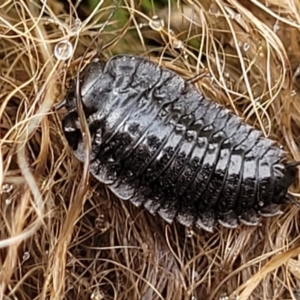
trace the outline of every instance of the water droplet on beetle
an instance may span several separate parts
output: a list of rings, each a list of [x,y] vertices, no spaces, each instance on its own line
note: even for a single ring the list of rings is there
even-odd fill
[[[112,163],[116,162],[114,161],[116,160],[112,157],[109,157],[107,160],[107,162]]]
[[[55,45],[54,52],[55,57],[59,60],[63,60],[63,61],[68,59],[72,56],[74,51],[72,43],[66,40],[62,40],[64,41],[61,41]]]

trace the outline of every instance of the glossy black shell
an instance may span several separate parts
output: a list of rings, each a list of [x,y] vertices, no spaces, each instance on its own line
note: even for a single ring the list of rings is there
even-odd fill
[[[271,216],[281,213],[278,205],[286,201],[288,187],[295,181],[297,173],[296,166],[287,163],[285,151],[269,139],[262,137],[261,132],[246,124],[238,117],[220,105],[207,98],[190,83],[186,81],[177,74],[141,57],[127,55],[113,57],[106,63],[94,61],[81,73],[81,96],[92,139],[92,147],[90,171],[92,175],[110,188],[113,193],[124,200],[129,200],[137,206],[142,205],[152,213],[157,213],[168,222],[172,222],[175,218],[182,224],[189,226],[195,225],[211,232],[216,220],[224,226],[233,228],[237,226],[238,220],[249,225],[255,225],[259,223],[258,215]],[[73,86],[66,96],[68,113],[63,120],[63,129],[67,140],[80,162],[84,159],[83,145],[78,116],[75,107],[75,90]]]

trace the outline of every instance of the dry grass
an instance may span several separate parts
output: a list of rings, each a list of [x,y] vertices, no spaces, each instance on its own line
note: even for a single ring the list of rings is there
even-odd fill
[[[0,3],[0,61],[1,65],[0,96],[1,147],[0,164],[0,184],[2,188],[0,214],[0,299],[166,299],[170,300],[193,299],[300,299],[300,283],[299,210],[295,207],[286,207],[282,216],[262,220],[261,226],[254,228],[240,226],[237,230],[217,229],[214,234],[187,229],[175,223],[171,226],[126,202],[113,198],[102,185],[87,177],[87,173],[72,155],[62,134],[60,123],[62,114],[53,111],[52,106],[62,100],[68,80],[73,76],[84,52],[113,8],[110,0],[98,6],[80,26],[73,25],[76,18],[75,6],[65,11],[59,0],[35,1],[5,0]],[[161,10],[152,5],[142,10],[137,1],[128,1],[101,34],[102,45],[116,39],[104,53],[108,57],[116,53],[133,53],[147,56],[189,78],[201,73],[206,67],[210,75],[196,83],[208,96],[228,106],[250,123],[284,145],[292,158],[300,160],[299,148],[300,142],[299,38],[300,2],[296,0],[284,1],[211,0],[176,2]],[[56,60],[54,48],[58,41],[70,40],[76,50],[68,61]],[[86,58],[96,55],[98,46],[96,42]],[[164,24],[150,18],[154,13],[164,20]]]

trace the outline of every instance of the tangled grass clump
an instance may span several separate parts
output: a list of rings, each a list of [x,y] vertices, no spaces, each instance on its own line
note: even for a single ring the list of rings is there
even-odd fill
[[[101,56],[109,57],[118,53],[130,53],[146,56],[188,78],[199,75],[205,68],[210,74],[195,83],[206,95],[230,108],[265,134],[283,144],[292,159],[300,160],[300,97],[299,80],[300,42],[299,19],[300,4],[297,0],[285,1],[274,0],[258,1],[231,0],[161,1],[121,1],[112,18],[108,18],[117,6],[111,1],[98,1],[90,12],[84,7],[57,0],[35,1],[5,0],[0,5],[0,144],[0,184],[1,190],[0,217],[0,299],[165,299],[170,300],[195,299],[298,299],[300,294],[300,246],[299,209],[294,206],[287,206],[281,216],[262,220],[262,225],[255,228],[241,226],[235,230],[220,228],[213,233],[195,232],[176,223],[170,225],[140,209],[114,198],[102,185],[88,176],[88,172],[73,156],[62,134],[60,121],[64,112],[57,112],[52,108],[63,99],[69,80],[75,75],[81,62],[85,65],[102,50]],[[70,58],[57,45],[65,46],[69,41]],[[299,199],[299,184],[292,189]]]

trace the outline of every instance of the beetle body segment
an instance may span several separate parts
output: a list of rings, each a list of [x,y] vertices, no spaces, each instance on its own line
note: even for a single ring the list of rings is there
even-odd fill
[[[114,57],[104,64],[99,62],[92,62],[81,74],[81,96],[83,106],[90,130],[92,141],[90,172],[97,179],[108,186],[114,194],[124,200],[129,200],[137,206],[143,205],[150,213],[158,213],[166,222],[171,222],[176,218],[181,223],[187,226],[195,225],[211,232],[216,221],[227,227],[235,228],[239,220],[248,225],[258,225],[258,215],[271,216],[281,213],[279,205],[285,202],[288,196],[287,188],[296,180],[297,167],[286,162],[286,152],[271,140],[263,137],[260,132],[220,105],[207,98],[191,84],[177,74],[141,57],[126,55]],[[83,145],[78,118],[75,108],[75,91],[73,86],[66,96],[68,113],[63,120],[63,127],[66,138],[75,155],[82,162],[84,158]]]

